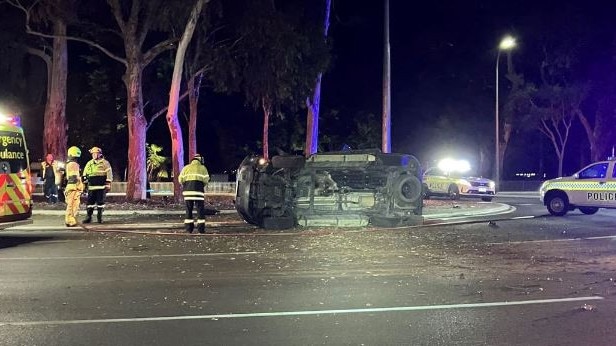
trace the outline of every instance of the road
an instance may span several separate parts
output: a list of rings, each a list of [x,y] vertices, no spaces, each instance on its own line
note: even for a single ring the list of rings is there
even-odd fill
[[[575,211],[562,218],[551,217],[535,199],[498,199],[516,207],[516,211],[490,224],[488,216],[471,223],[391,230],[340,231],[321,229],[302,233],[258,235],[158,236],[136,234],[52,231],[12,231],[0,233],[0,345],[272,345],[341,344],[374,345],[394,344],[439,345],[616,345],[616,331],[612,328],[616,311],[615,297],[616,251],[615,211],[603,211],[589,217]]]

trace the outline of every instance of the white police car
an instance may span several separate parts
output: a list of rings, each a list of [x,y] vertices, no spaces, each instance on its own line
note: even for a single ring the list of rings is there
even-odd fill
[[[491,201],[495,195],[495,182],[487,178],[466,176],[463,174],[470,170],[470,164],[463,160],[454,161],[456,160],[445,159],[440,162],[438,166],[426,170],[423,176],[423,194],[426,199],[432,196],[445,196],[454,199],[458,199],[461,197],[471,197],[480,198],[484,201]]]
[[[558,178],[546,181],[540,186],[540,198],[551,214],[557,216],[563,216],[569,211],[578,208],[582,213],[590,215],[596,213],[599,208],[616,208],[616,160],[610,158],[609,160],[593,163],[585,167],[578,172],[571,176]]]

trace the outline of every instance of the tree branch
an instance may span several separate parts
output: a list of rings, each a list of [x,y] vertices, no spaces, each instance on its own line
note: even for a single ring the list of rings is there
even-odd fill
[[[88,44],[90,46],[98,49],[111,58],[125,65],[126,67],[126,59],[120,57],[116,55],[107,49],[91,40],[70,36],[63,35],[61,36],[47,34],[33,30],[30,26],[30,12],[34,5],[38,3],[38,0],[33,3],[30,7],[26,9],[18,0],[6,0],[9,4],[23,11],[26,17],[25,27],[26,29],[26,33],[32,35],[50,39],[59,38],[63,38],[65,39]],[[107,0],[110,1],[118,1],[116,0]]]
[[[168,106],[160,110],[151,117],[150,120],[146,126],[146,133],[156,119],[160,116],[166,113],[168,109]],[[189,91],[188,90],[179,96],[179,97],[178,101],[182,101],[184,99],[189,95]]]
[[[145,66],[149,65],[158,55],[167,50],[175,48],[176,47],[175,43],[179,40],[176,38],[172,39],[169,39],[161,42],[156,45],[148,50],[144,55],[143,61]]]
[[[121,8],[119,2],[119,0],[107,0],[108,5],[110,6],[115,19],[119,26],[122,33],[125,34],[126,28],[126,21],[125,21],[121,12]]]

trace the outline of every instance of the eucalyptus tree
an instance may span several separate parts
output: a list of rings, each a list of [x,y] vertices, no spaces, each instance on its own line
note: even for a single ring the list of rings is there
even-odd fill
[[[321,94],[322,72],[320,72],[317,76],[311,96],[306,99],[307,116],[306,125],[305,156],[308,156],[317,152],[319,136],[319,121],[320,99]],[[325,0],[325,6],[323,26],[323,35],[326,42],[328,37],[330,22],[331,0]]]
[[[181,188],[178,179],[180,172],[184,165],[184,148],[182,130],[180,126],[177,113],[184,62],[186,51],[191,40],[203,8],[209,0],[197,0],[194,5],[189,16],[176,53],[173,73],[169,95],[169,104],[166,118],[171,136],[172,150],[172,165],[174,181],[174,198],[176,201],[180,200],[181,192]]]
[[[239,88],[244,95],[247,103],[263,111],[263,127],[262,148],[264,157],[269,158],[269,124],[274,113],[281,115],[281,107],[288,106],[291,110],[302,106],[312,90],[317,76],[327,67],[328,51],[324,41],[320,24],[311,13],[312,8],[301,1],[290,1],[278,2],[270,0],[242,0],[243,10],[234,24],[238,31],[239,40],[237,46],[237,68],[234,75],[239,81]]]
[[[63,159],[67,148],[67,133],[66,110],[68,63],[67,26],[71,22],[75,22],[74,10],[75,0],[44,0],[38,1],[16,0],[6,0],[7,3],[23,12],[26,18],[25,23],[26,32],[38,38],[25,43],[27,52],[42,59],[45,63],[47,70],[47,94],[44,118],[43,143],[43,153],[51,153]]]

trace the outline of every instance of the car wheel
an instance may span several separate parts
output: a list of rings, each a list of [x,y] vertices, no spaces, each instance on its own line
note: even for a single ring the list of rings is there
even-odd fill
[[[588,215],[592,215],[598,212],[599,208],[595,207],[579,207],[579,210],[584,214]]]
[[[547,201],[546,205],[548,210],[552,215],[557,216],[564,216],[567,212],[569,208],[568,202],[568,198],[562,193],[555,193],[550,196]]]
[[[460,197],[459,189],[457,185],[452,185],[454,184],[450,185],[448,190],[448,194],[452,200],[458,200]]]
[[[406,205],[411,205],[415,203],[419,200],[422,195],[422,185],[420,181],[415,176],[411,175],[401,175],[398,179],[393,185],[394,191],[394,195],[398,203]]]
[[[481,197],[481,200],[487,202],[488,202],[492,201],[493,197]]]

